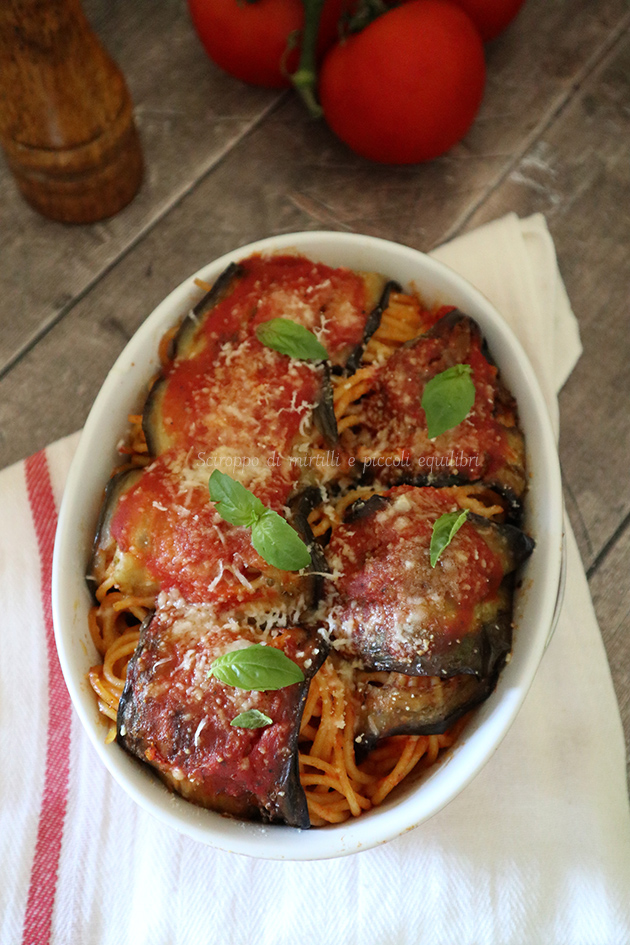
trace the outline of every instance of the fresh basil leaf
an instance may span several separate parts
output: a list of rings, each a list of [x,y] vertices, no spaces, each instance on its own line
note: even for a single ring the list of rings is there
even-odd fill
[[[297,571],[311,564],[311,556],[307,546],[287,521],[274,511],[267,509],[264,513],[252,526],[252,544],[255,549],[268,563],[277,568],[289,571]]]
[[[209,486],[210,496],[222,518],[232,524],[238,526],[251,527],[266,510],[265,506],[254,494],[244,487],[241,483],[219,470],[215,469],[209,479]]]
[[[274,723],[271,718],[257,709],[251,709],[237,715],[231,722],[231,726],[240,728],[251,729],[266,727]]]
[[[474,404],[475,398],[475,387],[472,378],[472,367],[468,364],[457,364],[436,375],[425,386],[421,403],[426,415],[428,437],[432,439],[460,424],[468,415]]]
[[[260,644],[254,644],[245,648],[231,651],[220,656],[211,663],[210,673],[226,685],[237,688],[258,691],[277,690],[304,680],[304,674],[298,665],[277,648]]]
[[[434,523],[430,545],[430,564],[433,569],[436,565],[437,561],[444,550],[451,542],[456,534],[462,526],[469,514],[469,510],[462,510],[443,514]]]
[[[310,360],[314,361],[327,360],[329,356],[327,351],[312,332],[300,324],[289,319],[283,318],[274,318],[258,325],[256,329],[256,336],[262,344],[290,357],[303,360]]]
[[[233,478],[215,469],[209,479],[210,496],[222,518],[233,525],[251,528],[251,538],[254,549],[271,565],[283,570],[296,571],[311,564],[311,556],[306,545],[287,521],[274,511],[269,509],[252,493]]]

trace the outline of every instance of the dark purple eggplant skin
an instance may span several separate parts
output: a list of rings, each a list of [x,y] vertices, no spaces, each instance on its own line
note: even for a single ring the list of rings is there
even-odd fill
[[[180,633],[171,634],[172,618],[159,611],[143,624],[137,649],[129,665],[117,717],[117,741],[126,751],[155,770],[168,786],[196,804],[235,816],[278,822],[305,829],[311,826],[305,795],[299,779],[298,734],[310,680],[327,656],[327,645],[317,636],[296,628],[283,631],[283,650],[302,667],[305,681],[277,690],[257,694],[257,706],[273,720],[273,725],[258,730],[235,729],[230,723],[247,705],[253,693],[227,686],[208,673],[209,662],[216,657],[216,640],[226,643],[221,634],[235,634],[202,619],[194,628],[188,653]],[[256,642],[256,631],[244,626],[241,633],[245,642]],[[184,615],[190,619],[190,609]]]
[[[225,298],[233,286],[234,281],[243,274],[243,269],[239,264],[231,263],[218,277],[209,291],[198,301],[194,307],[183,320],[172,342],[170,355],[173,359],[187,357],[193,339],[202,321],[217,304]]]
[[[482,333],[480,327],[474,319],[455,307],[444,315],[423,335],[406,342],[403,347],[410,348],[414,347],[423,339],[435,337],[445,337],[449,335],[457,324],[461,322],[466,323],[469,329],[471,337],[479,339],[480,343],[484,344]]]
[[[314,610],[323,596],[324,582],[324,574],[329,572],[329,567],[323,549],[314,536],[308,518],[310,512],[321,503],[322,497],[319,487],[309,487],[291,499],[289,506],[292,511],[292,522],[302,539],[308,547],[311,558],[311,562],[306,571],[312,573],[312,592],[310,605]]]
[[[517,570],[533,552],[535,547],[535,540],[520,528],[510,523],[496,523],[475,513],[469,512],[467,520],[474,524],[478,532],[485,536],[488,544],[492,545],[493,537],[498,535],[509,551],[509,561],[508,565],[511,571]]]
[[[111,522],[122,495],[138,481],[142,474],[141,468],[123,470],[111,477],[106,487],[104,496],[100,511],[90,558],[86,572],[86,580],[92,594],[104,578],[103,570],[116,549],[110,532]]]
[[[443,337],[449,334],[456,325],[460,322],[464,322],[469,326],[471,337],[475,337],[479,340],[482,353],[486,361],[496,367],[496,363],[490,351],[487,341],[483,335],[480,327],[476,321],[470,316],[463,312],[458,308],[454,308],[439,319],[422,337],[428,338],[433,337]],[[414,338],[404,344],[403,347],[412,347],[419,342],[419,338]]]
[[[142,416],[142,427],[150,457],[155,458],[168,449],[169,443],[165,436],[161,422],[161,415],[162,399],[166,391],[168,378],[162,373],[153,384],[146,400]]]
[[[369,518],[388,505],[390,501],[386,496],[376,494],[366,499],[358,499],[347,508],[344,517],[344,521],[349,523],[357,521],[363,518]]]
[[[333,447],[338,443],[339,437],[334,406],[333,391],[331,379],[331,370],[329,362],[324,362],[320,396],[313,410],[313,420],[317,428],[323,435],[328,445]]]
[[[371,750],[380,739],[395,735],[429,735],[442,734],[464,715],[487,699],[496,686],[497,674],[481,679],[469,674],[463,674],[444,679],[427,677],[427,687],[416,688],[400,685],[398,680],[380,685],[365,683],[359,686],[356,693],[355,741],[359,752]]]
[[[355,373],[359,367],[368,343],[373,334],[377,331],[380,325],[383,313],[387,308],[389,304],[389,299],[392,292],[401,292],[401,287],[396,281],[388,280],[385,285],[378,303],[372,310],[367,319],[361,343],[357,345],[350,355],[345,365],[344,372],[347,376]]]
[[[204,320],[211,312],[231,291],[236,281],[243,273],[242,267],[232,262],[219,276],[212,287],[193,308],[183,320],[170,345],[169,356],[170,361],[187,358],[191,352],[196,335]],[[161,411],[162,401],[168,382],[167,374],[163,370],[153,384],[146,400],[143,411],[142,426],[148,449],[149,455],[154,458],[166,450],[170,445],[161,423]]]

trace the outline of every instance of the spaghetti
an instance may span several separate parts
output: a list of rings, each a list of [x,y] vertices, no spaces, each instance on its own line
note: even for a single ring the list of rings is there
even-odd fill
[[[421,763],[422,768],[430,767],[436,760],[441,750],[452,747],[465,723],[463,719],[444,734],[425,736],[401,735],[385,739],[358,765],[355,756],[354,726],[355,712],[351,688],[344,679],[343,667],[330,658],[313,678],[303,716],[300,734],[300,779],[306,793],[311,822],[315,826],[342,822],[378,805]]]
[[[467,712],[463,710],[445,730],[429,734],[404,733],[382,736],[362,759],[357,754],[357,733],[363,693],[392,685],[420,699],[428,677],[367,670],[336,652],[334,643],[330,654],[310,680],[299,727],[299,780],[305,795],[311,826],[341,823],[378,805],[413,772],[433,765],[442,751],[452,746],[466,723]],[[122,587],[115,567],[106,567],[95,592],[96,603],[90,614],[90,634],[102,661],[90,669],[89,680],[97,698],[99,710],[108,721],[107,742],[116,738],[119,707],[131,663],[138,648],[142,627],[154,611],[157,596],[145,587]],[[417,295],[392,291],[378,327],[366,343],[359,368],[350,375],[336,374],[331,378],[334,415],[340,439],[340,454],[350,446],[362,458],[351,438],[364,422],[360,407],[362,400],[373,392],[378,371],[406,344],[433,327],[451,308],[426,310]],[[320,483],[331,483],[332,491],[311,511],[307,519],[314,539],[325,547],[331,535],[335,535],[354,506],[385,495],[389,485],[377,482],[362,484],[348,474],[349,464],[341,460],[339,471],[320,475]],[[439,491],[455,506],[490,522],[502,522],[506,515],[506,501],[483,481],[449,486]],[[116,473],[155,467],[156,444],[146,442],[141,415],[131,415],[128,442],[120,450],[126,460]],[[245,562],[223,566],[208,587],[212,589],[228,575],[239,592],[238,600],[246,602],[270,584],[270,576]],[[160,346],[161,365],[167,370],[173,365],[173,354],[182,354],[182,330],[175,328],[164,337]],[[321,438],[311,435],[310,449],[313,456],[325,448]],[[183,508],[187,515],[195,512],[185,498]],[[296,486],[295,478],[286,485],[285,496]],[[195,730],[195,747],[204,722]],[[388,456],[400,457],[400,451],[393,449]],[[325,576],[324,581],[335,581],[334,574]],[[212,293],[211,286],[200,284],[201,288]],[[162,382],[158,378],[152,398]],[[305,424],[300,414],[300,434]],[[159,496],[152,504],[161,508]]]

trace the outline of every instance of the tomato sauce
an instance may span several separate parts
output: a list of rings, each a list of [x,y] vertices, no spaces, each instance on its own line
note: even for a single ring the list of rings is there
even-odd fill
[[[193,356],[175,360],[165,369],[160,413],[155,422],[160,423],[170,445],[186,450],[196,446],[209,452],[219,447],[248,455],[255,452],[265,463],[273,453],[286,454],[321,393],[322,368],[310,362],[293,360],[261,344],[255,333],[257,326],[273,318],[289,318],[316,334],[334,362],[345,359],[352,348],[361,340],[367,314],[367,290],[363,279],[349,270],[333,268],[298,257],[285,256],[266,259],[254,256],[242,263],[230,293],[203,318],[195,338]]]
[[[290,572],[280,571],[266,563],[253,548],[249,529],[233,526],[223,520],[210,500],[207,484],[209,473],[204,466],[199,467],[202,479],[183,491],[180,469],[171,467],[172,454],[164,454],[145,470],[141,480],[121,497],[111,522],[111,532],[121,553],[133,556],[136,566],[147,571],[164,591],[175,590],[191,602],[210,601],[223,608],[245,603],[266,605],[273,610],[274,603],[287,604],[304,591],[306,579]]]
[[[345,524],[336,529],[327,548],[329,562],[339,576],[328,600],[344,641],[340,651],[363,658],[367,667],[431,674],[435,665],[439,674],[448,663],[457,672],[470,671],[476,661],[468,639],[478,646],[487,608],[496,604],[498,591],[504,576],[502,560],[490,547],[471,522],[466,521],[443,552],[434,568],[430,564],[430,546],[434,523],[442,514],[460,509],[448,490],[402,486],[390,490],[380,499],[373,501],[373,511]]]
[[[363,461],[377,466],[380,452],[404,454],[411,460],[404,473],[431,482],[456,476],[461,480],[482,480],[499,485],[504,480],[518,497],[525,489],[523,440],[517,426],[515,403],[499,381],[496,367],[487,360],[482,350],[482,339],[470,320],[453,314],[448,316],[431,331],[410,345],[395,352],[379,370],[373,389],[364,399],[357,412],[364,425],[358,436],[361,444],[358,448]],[[421,405],[425,387],[429,380],[456,364],[470,364],[475,391],[475,402],[467,417],[454,428],[429,440],[425,413]]]

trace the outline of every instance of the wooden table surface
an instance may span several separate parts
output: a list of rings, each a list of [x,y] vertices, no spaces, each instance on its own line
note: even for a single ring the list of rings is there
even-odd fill
[[[131,205],[110,221],[83,227],[63,226],[40,217],[22,201],[3,162],[0,166],[0,468],[81,427],[98,390],[117,355],[153,307],[191,272],[224,252],[266,235],[308,229],[350,230],[390,238],[423,251],[509,211],[544,214],[556,244],[560,267],[581,329],[585,353],[560,396],[562,461],[567,507],[582,554],[611,667],[628,743],[630,743],[630,482],[626,467],[630,454],[630,11],[628,0],[528,0],[509,30],[487,47],[488,81],[482,109],[468,137],[446,156],[429,164],[397,168],[374,165],[350,153],[323,124],[310,120],[291,93],[250,88],[221,73],[207,58],[193,31],[183,0],[136,0],[132,3],[86,0],[83,6],[100,38],[125,73],[133,98],[147,166],[143,187]]]

